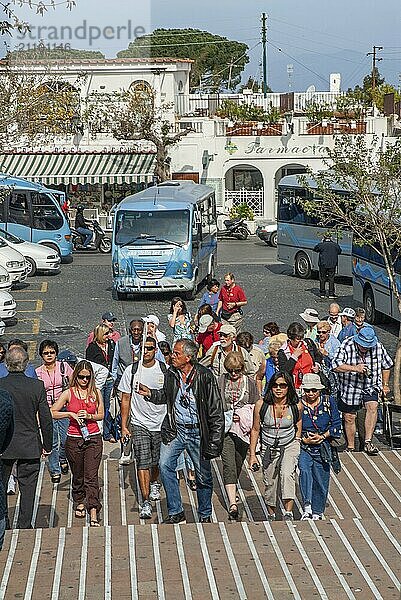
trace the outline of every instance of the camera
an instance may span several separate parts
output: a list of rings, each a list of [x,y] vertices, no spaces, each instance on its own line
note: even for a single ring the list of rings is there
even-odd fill
[[[251,468],[253,472],[257,472],[260,468],[260,466],[258,462],[257,462],[253,464],[252,464]]]

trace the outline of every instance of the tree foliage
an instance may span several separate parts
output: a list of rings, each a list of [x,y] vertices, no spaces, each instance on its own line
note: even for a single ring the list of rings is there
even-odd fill
[[[17,31],[21,33],[25,33],[29,31],[29,24],[26,22],[21,20],[19,16],[16,7],[22,8],[24,7],[28,7],[34,11],[35,13],[43,16],[49,9],[54,9],[60,5],[65,5],[70,11],[76,4],[76,0],[3,0],[0,3],[0,34],[7,34],[12,35],[13,31]]]
[[[241,80],[241,75],[245,66],[249,61],[247,54],[248,47],[246,44],[230,40],[224,37],[196,29],[157,29],[150,34],[141,37],[130,43],[127,49],[119,52],[117,56],[121,58],[127,58],[168,57],[195,60],[191,72],[191,88],[196,87],[206,91],[217,91],[224,88],[236,89]]]
[[[74,120],[80,112],[80,103],[79,88],[82,83],[82,78],[77,78],[73,85],[67,83],[49,73],[39,75],[17,72],[11,67],[7,67],[0,72],[0,105],[2,109],[0,113],[0,148],[5,149],[13,148],[19,145],[33,144],[42,145],[49,141],[56,135],[64,135],[73,133]]]
[[[156,160],[155,175],[161,182],[169,179],[169,150],[192,130],[188,129],[176,132],[172,123],[167,114],[172,111],[174,105],[167,103],[157,104],[155,91],[149,87],[145,87],[141,90],[117,92],[110,94],[96,94],[89,98],[88,105],[84,113],[84,120],[90,130],[94,133],[98,131],[110,131],[116,139],[127,141],[149,141],[156,151]]]
[[[257,93],[261,91],[262,90],[262,86],[261,81],[251,76],[249,76],[247,81],[239,87],[239,93],[244,93],[242,92],[246,89],[250,89],[253,93]],[[268,93],[272,93],[274,91],[269,87],[271,86],[267,86],[267,88],[266,92]]]
[[[375,86],[373,89],[373,74],[371,73],[367,74],[363,79],[362,86],[356,85],[354,89],[349,89],[346,95],[352,96],[358,103],[366,108],[375,105],[380,112],[383,112],[384,102],[384,98],[386,94],[394,93],[395,102],[401,100],[401,96],[397,89],[392,85],[385,82],[385,78],[381,76],[377,67],[375,67]]]
[[[375,137],[372,143],[363,136],[356,137],[344,135],[336,138],[333,149],[329,149],[325,163],[328,170],[314,173],[309,169],[309,174],[316,184],[317,189],[309,185],[306,177],[300,176],[301,180],[309,190],[308,198],[302,202],[306,211],[317,218],[320,225],[332,228],[333,222],[339,231],[346,229],[352,231],[354,243],[368,246],[385,266],[392,292],[401,311],[401,290],[397,284],[395,264],[401,257],[401,175],[400,171],[401,159],[401,139],[382,147],[382,141]],[[394,387],[396,399],[400,404],[401,329],[397,347]],[[349,193],[347,200],[341,199],[335,189],[338,185]]]

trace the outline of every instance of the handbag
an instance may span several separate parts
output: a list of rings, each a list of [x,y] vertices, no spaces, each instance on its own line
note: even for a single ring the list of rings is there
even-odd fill
[[[346,445],[346,441],[344,436],[342,433],[341,436],[338,438],[330,438],[329,442],[332,448],[340,448]]]
[[[65,365],[64,361],[60,361],[60,370],[62,382],[62,391],[64,391],[70,388],[70,382],[69,378],[65,373]]]

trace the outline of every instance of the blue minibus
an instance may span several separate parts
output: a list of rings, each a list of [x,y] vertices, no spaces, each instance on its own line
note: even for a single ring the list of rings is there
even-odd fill
[[[113,276],[113,296],[118,299],[125,299],[128,293],[160,293],[172,292],[185,294],[187,298],[194,298],[199,284],[206,279],[213,277],[217,261],[217,228],[215,191],[210,187],[187,180],[182,181],[169,181],[149,188],[126,198],[116,207],[113,232],[112,262]]]
[[[289,175],[281,179],[278,185],[277,245],[278,249],[278,260],[291,266],[298,277],[305,279],[310,278],[313,271],[318,271],[318,254],[313,252],[313,248],[322,240],[324,233],[330,228],[319,225],[317,218],[306,213],[301,203],[310,196],[311,191],[302,186],[297,175]],[[348,277],[352,277],[352,261],[351,257],[352,243],[352,232],[344,231],[336,240],[342,249],[342,253],[339,257],[337,275]],[[346,200],[350,193],[339,187],[333,188],[340,201]],[[313,189],[317,187],[312,178],[307,177],[308,186]]]
[[[40,184],[34,183],[21,178],[0,174],[0,227],[14,235],[26,241],[39,243],[57,251],[63,261],[72,255],[71,231],[67,220],[60,206],[59,191],[49,189]]]

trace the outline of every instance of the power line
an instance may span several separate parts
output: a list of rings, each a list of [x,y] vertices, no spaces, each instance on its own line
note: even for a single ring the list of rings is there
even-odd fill
[[[270,41],[268,43],[273,46],[276,50],[282,53],[290,58],[295,62],[297,63],[305,69],[313,74],[323,81],[325,83],[330,85],[330,82],[323,76],[316,72],[300,61],[288,53],[286,52],[281,48],[277,46]]]

